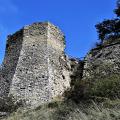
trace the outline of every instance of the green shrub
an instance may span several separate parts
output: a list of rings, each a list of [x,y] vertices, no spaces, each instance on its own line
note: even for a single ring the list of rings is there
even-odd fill
[[[113,75],[111,76],[110,76],[96,80],[94,83],[90,84],[88,89],[86,90],[89,90],[85,93],[90,96],[95,96],[108,98],[113,99],[120,98],[120,75]]]
[[[96,79],[95,80],[91,79],[82,80],[75,82],[78,84],[75,84],[74,89],[71,89],[65,92],[65,96],[67,96],[67,99],[71,99],[77,103],[79,103],[81,101],[92,99],[99,101],[103,101],[107,99],[114,99],[119,98],[120,100],[120,75],[116,74],[113,75],[104,77],[99,78],[101,77],[96,77]]]

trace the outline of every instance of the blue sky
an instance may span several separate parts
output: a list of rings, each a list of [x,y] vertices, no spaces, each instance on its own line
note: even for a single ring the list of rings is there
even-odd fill
[[[114,18],[115,16],[113,12],[114,7],[115,8],[116,4],[116,0],[0,0],[0,63],[2,63],[5,51],[6,38],[8,34],[11,34],[18,30],[24,26],[30,24],[34,22],[45,21],[49,21],[58,26],[64,33],[66,37],[66,50],[65,50],[68,55],[75,57],[84,57],[89,50],[93,47],[94,47],[95,42],[97,42],[97,35],[95,27],[94,28],[95,24],[103,20],[104,19],[110,18]]]

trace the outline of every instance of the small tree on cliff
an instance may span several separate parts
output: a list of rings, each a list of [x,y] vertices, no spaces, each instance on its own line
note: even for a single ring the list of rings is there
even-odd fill
[[[117,3],[117,7],[114,11],[118,18],[119,16],[120,18],[120,0],[118,0]]]
[[[117,7],[114,11],[117,16],[117,18],[115,19],[110,19],[109,21],[109,19],[102,21],[104,22],[99,23],[95,26],[97,30],[99,39],[100,39],[102,43],[104,41],[102,40],[109,39],[111,37],[120,37],[120,17],[119,19],[120,15],[120,0],[118,0],[117,3]]]

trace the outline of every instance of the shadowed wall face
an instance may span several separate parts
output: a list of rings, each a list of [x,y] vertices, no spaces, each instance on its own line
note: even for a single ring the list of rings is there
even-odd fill
[[[70,63],[67,57],[64,52],[65,44],[64,36],[62,32],[56,27],[50,24],[49,23],[48,30],[48,35],[47,44],[48,56],[49,56],[48,60],[49,74],[50,78],[49,78],[51,90],[52,99],[53,99],[58,95],[62,95],[65,90],[70,87]]]
[[[0,96],[3,97],[7,96],[9,93],[10,86],[12,81],[12,79],[15,73],[16,68],[20,54],[21,48],[22,48],[23,36],[23,30],[21,30],[17,32],[11,36],[10,34],[8,37],[8,38],[6,46],[5,57],[3,62],[1,71],[0,72]]]

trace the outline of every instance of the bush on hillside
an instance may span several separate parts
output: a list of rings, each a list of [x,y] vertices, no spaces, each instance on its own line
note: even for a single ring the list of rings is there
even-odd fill
[[[112,75],[98,80],[96,82],[89,86],[88,91],[87,91],[90,96],[95,96],[108,98],[113,99],[120,98],[120,75]]]
[[[109,99],[114,99],[119,98],[120,100],[120,75],[116,74],[109,76],[100,78],[96,78],[96,80],[89,79],[87,80],[82,80],[78,82],[77,83],[74,87],[74,89],[67,92],[66,93],[67,98],[70,99],[74,100],[76,102],[80,102],[82,100],[97,98],[102,99],[100,100]]]

